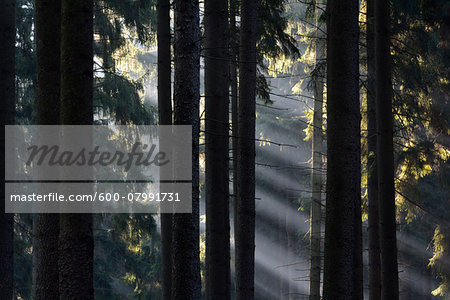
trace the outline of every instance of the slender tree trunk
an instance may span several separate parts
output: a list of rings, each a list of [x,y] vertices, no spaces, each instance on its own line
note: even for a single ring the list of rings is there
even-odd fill
[[[205,140],[206,144],[205,151],[206,160],[205,189],[206,215],[206,299],[230,299],[230,232],[229,209],[229,173],[228,162],[229,144],[228,140],[229,130],[229,95],[228,74],[229,70],[228,59],[228,0],[205,0],[204,24],[205,32],[204,48],[205,64]]]
[[[360,126],[358,40],[359,35],[358,20],[359,8],[357,0],[329,0],[327,10],[327,123],[327,187],[324,280],[324,300],[341,299],[362,299],[362,290],[359,292],[359,266],[363,264],[358,261],[361,257],[361,239],[357,237],[359,231],[356,227],[361,226],[360,209]]]
[[[5,132],[4,125],[12,125],[14,121],[15,83],[14,84],[15,70],[15,0],[1,0],[0,3],[0,98],[1,103],[0,110],[1,129],[0,132],[0,154],[0,163],[1,167],[0,170],[2,178],[0,185],[1,186],[0,195],[2,200],[0,204],[0,276],[0,299],[13,299],[13,241],[14,237],[13,224],[13,214],[5,214],[5,155]]]
[[[192,214],[174,214],[173,219],[174,232],[173,241],[173,270],[172,293],[173,299],[200,299],[201,291],[201,286],[199,252],[199,131],[200,59],[199,2],[195,0],[174,0],[175,18],[175,38],[174,49],[175,69],[174,76],[175,80],[174,91],[174,125],[192,125]]]
[[[376,155],[377,140],[376,119],[375,84],[375,57],[374,8],[375,0],[367,0],[366,4],[367,10],[367,74],[368,74],[366,100],[367,98],[367,163],[368,177],[367,181],[368,197],[368,226],[369,260],[369,300],[378,300],[381,296],[381,266],[380,245],[379,216],[378,193],[378,185]]]
[[[257,22],[257,18],[258,0],[241,1],[240,53],[239,62],[239,112],[238,121],[239,125],[238,138],[238,176],[237,213],[236,252],[236,300],[250,300],[254,298],[254,266],[255,230],[255,139],[256,62]]]
[[[157,7],[158,11],[157,22],[158,72],[158,113],[160,125],[172,125],[171,84],[171,57],[170,14],[170,0],[158,0]],[[172,236],[173,232],[172,223],[172,213],[161,213],[161,239],[162,273],[162,289],[163,299],[167,300],[171,299],[172,280]]]
[[[321,261],[321,217],[322,213],[321,211],[323,171],[322,172],[323,164],[322,156],[323,154],[323,133],[322,128],[323,120],[322,116],[323,112],[323,93],[324,87],[321,69],[321,62],[324,57],[325,47],[323,40],[319,38],[319,34],[316,34],[315,49],[316,60],[313,81],[314,79],[314,109],[313,120],[312,163],[313,167],[312,172],[312,193],[310,217],[310,292],[309,300],[320,300],[320,289]],[[316,26],[321,29],[319,18],[320,10],[316,8]]]
[[[278,245],[277,249],[280,256],[278,265],[287,266],[280,271],[280,275],[278,279],[279,293],[279,300],[286,299],[289,292],[289,266],[290,260],[289,262],[288,251],[289,251],[288,242],[287,217],[289,213],[288,206],[282,205],[277,214],[277,221],[278,239],[277,241]],[[277,187],[276,195],[278,196],[278,201],[284,205],[282,196],[284,191],[281,187]]]
[[[392,96],[391,66],[390,47],[390,14],[389,1],[385,0],[375,0],[375,42],[376,86],[376,111],[378,139],[377,144],[378,179],[379,197],[380,229],[381,262],[382,278],[382,299],[398,299],[398,274],[397,257],[396,234],[396,214],[395,199],[394,176],[393,131]]]
[[[286,292],[283,299],[291,300],[298,299],[298,296],[296,288],[298,283],[295,279],[297,273],[296,270],[296,266],[290,264],[294,264],[298,261],[296,251],[297,253],[297,248],[298,242],[296,234],[296,229],[292,228],[291,224],[295,224],[297,215],[293,213],[298,209],[297,205],[292,201],[298,198],[293,192],[286,191],[286,207],[287,207],[285,215],[285,229],[287,241],[286,246],[287,260],[287,264],[290,265],[286,268],[287,278],[286,283],[287,287]],[[289,165],[294,165],[293,161],[290,161]],[[294,177],[295,175],[291,173],[290,175]]]
[[[37,122],[38,125],[59,125],[60,103],[60,56],[61,0],[35,0],[36,51],[36,78]],[[59,280],[58,265],[54,263],[58,258],[59,214],[38,214],[33,221],[34,230],[33,251],[35,281],[34,299],[59,299]]]
[[[237,173],[238,163],[237,156],[238,130],[239,126],[238,121],[238,68],[237,62],[239,53],[238,50],[239,43],[238,36],[238,29],[236,25],[236,17],[238,13],[238,7],[237,0],[230,0],[230,27],[229,31],[230,35],[229,43],[230,63],[230,77],[231,109],[232,128],[231,132],[232,136],[232,163],[233,195],[232,195],[233,231],[234,244],[236,243],[237,221],[237,198],[238,184]],[[234,279],[233,284],[232,292],[235,291],[236,283]],[[233,252],[233,262],[235,259],[234,250]]]
[[[93,16],[93,0],[62,0],[61,19],[61,111],[60,118],[61,124],[72,125],[91,125],[93,121]],[[92,214],[61,214],[60,219],[59,250],[59,273],[60,299],[94,299],[93,276],[93,249]]]

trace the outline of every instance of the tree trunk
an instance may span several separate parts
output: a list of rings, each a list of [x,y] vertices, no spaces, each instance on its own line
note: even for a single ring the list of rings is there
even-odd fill
[[[277,219],[275,224],[277,232],[277,239],[276,241],[278,245],[276,249],[280,256],[278,265],[285,266],[289,264],[287,253],[288,253],[288,239],[286,227],[287,223],[286,218],[289,212],[284,207],[279,209],[277,213]],[[282,276],[289,271],[289,267],[284,267],[279,273],[278,279],[276,283],[278,288],[277,293],[279,300],[285,299],[289,289],[289,280],[285,280],[289,276]],[[282,188],[277,187],[276,194],[277,196],[281,196],[283,192]],[[276,201],[281,201],[281,199],[277,199]]]
[[[297,273],[296,270],[296,265],[295,265],[298,260],[297,253],[297,248],[298,242],[296,233],[297,233],[296,229],[292,228],[292,224],[296,223],[297,214],[293,213],[297,211],[298,207],[294,202],[298,199],[298,195],[294,192],[285,191],[286,199],[285,222],[285,229],[287,241],[286,246],[287,267],[286,268],[287,277],[286,282],[286,292],[283,299],[291,300],[298,299],[297,289],[298,283],[295,278]],[[289,172],[291,177],[295,177],[295,173],[294,175],[293,172]],[[294,165],[294,161],[290,161],[288,165]]]
[[[204,24],[205,32],[204,40],[205,72],[205,154],[206,158],[205,187],[206,219],[206,299],[230,299],[230,232],[229,209],[229,173],[228,162],[229,144],[228,140],[229,130],[229,95],[228,74],[229,70],[228,59],[228,0],[205,0]]]
[[[358,278],[362,264],[361,260],[361,239],[358,235],[358,229],[361,225],[360,210],[360,183],[361,179],[360,164],[360,121],[358,57],[358,38],[359,34],[358,21],[359,8],[358,1],[350,0],[329,0],[327,10],[327,120],[328,124],[327,135],[327,189],[325,241],[324,286],[324,299],[362,299],[362,289],[359,290],[360,283]]]
[[[238,138],[238,176],[237,213],[236,252],[236,300],[250,300],[254,298],[254,272],[255,224],[255,139],[256,62],[257,22],[257,18],[258,0],[241,1],[240,55],[239,60],[239,112],[238,121],[239,125]]]
[[[1,103],[0,110],[1,127],[0,142],[1,140],[0,149],[1,153],[0,157],[1,173],[2,179],[0,184],[1,188],[0,193],[2,200],[0,204],[0,251],[1,255],[0,266],[0,281],[1,285],[0,292],[0,299],[13,299],[13,242],[14,238],[13,225],[13,214],[5,214],[5,152],[5,134],[4,125],[12,125],[14,121],[15,85],[15,21],[15,0],[1,0],[0,4],[0,99]]]
[[[158,0],[157,7],[158,11],[157,22],[158,71],[158,113],[160,125],[172,125],[171,83],[171,57],[170,14],[170,0]],[[172,236],[173,232],[172,223],[172,213],[161,213],[161,241],[162,287],[163,300],[171,300],[172,278]]]
[[[321,259],[321,211],[323,171],[323,162],[322,158],[323,152],[323,133],[322,128],[323,120],[322,116],[323,112],[323,91],[324,87],[322,74],[320,64],[325,55],[325,46],[318,33],[316,34],[315,49],[316,60],[313,79],[314,89],[314,107],[313,122],[312,163],[313,167],[312,172],[312,193],[310,217],[310,292],[309,300],[320,300],[320,291]],[[319,18],[320,10],[316,8],[316,26],[321,29]]]
[[[366,95],[367,103],[367,167],[368,177],[367,181],[368,199],[368,226],[369,260],[369,300],[379,300],[381,296],[381,268],[379,218],[378,191],[378,185],[376,155],[377,140],[376,119],[375,84],[375,63],[374,18],[375,0],[367,0],[366,4],[367,8],[367,63],[367,91]]]
[[[36,81],[37,125],[59,125],[60,103],[60,58],[61,0],[35,0],[36,51]],[[33,247],[33,259],[35,260],[33,264],[35,277],[34,285],[35,289],[34,294],[35,299],[59,299],[59,280],[58,265],[54,263],[58,258],[59,214],[39,214],[33,221],[34,232]]]
[[[199,5],[197,0],[174,0],[175,18],[175,36],[174,51],[175,67],[174,78],[175,82],[174,89],[174,125],[192,125],[192,214],[174,214],[173,219],[174,232],[173,241],[173,270],[172,293],[173,299],[200,299],[201,293],[201,285],[199,251],[199,130],[200,64],[200,40],[199,17]]]
[[[237,221],[237,198],[238,184],[237,173],[238,163],[237,156],[238,130],[239,126],[238,121],[238,72],[238,59],[239,53],[238,48],[239,44],[238,35],[238,29],[236,25],[236,18],[238,11],[238,7],[237,0],[230,0],[230,31],[229,29],[230,37],[229,41],[230,65],[230,86],[231,100],[232,138],[232,164],[233,194],[231,198],[232,202],[233,230],[234,245],[236,243]],[[235,275],[233,282],[232,292],[235,291],[236,286]],[[235,261],[235,257],[233,253],[233,262]]]
[[[396,214],[395,199],[394,176],[393,131],[392,96],[390,44],[390,21],[389,2],[386,0],[375,0],[375,42],[376,86],[376,112],[378,137],[377,144],[378,179],[379,197],[380,229],[381,262],[382,278],[382,299],[398,299],[398,273],[397,258],[396,235]]]
[[[60,118],[61,124],[70,125],[91,125],[93,121],[93,0],[87,0],[72,1],[68,0],[62,0],[61,19],[61,111]],[[61,214],[60,219],[59,250],[59,275],[60,299],[94,299],[93,276],[93,247],[92,214]]]

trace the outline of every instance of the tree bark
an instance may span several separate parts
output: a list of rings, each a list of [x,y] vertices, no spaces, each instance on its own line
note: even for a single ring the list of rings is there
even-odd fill
[[[239,114],[238,121],[239,125],[238,138],[238,176],[237,213],[236,252],[236,300],[250,300],[254,298],[254,277],[255,219],[255,127],[256,75],[256,53],[257,31],[257,20],[258,0],[241,1],[240,55],[239,60]]]
[[[36,51],[36,89],[37,113],[37,125],[59,125],[60,103],[60,58],[61,0],[35,0]],[[34,252],[33,259],[35,260],[33,264],[35,277],[35,290],[33,294],[35,299],[59,299],[59,279],[58,266],[55,262],[58,258],[59,214],[38,214],[33,221],[34,231],[33,248]]]
[[[322,158],[323,152],[323,133],[322,129],[323,121],[323,92],[324,88],[323,79],[323,75],[320,71],[320,64],[325,55],[325,46],[321,39],[319,39],[319,34],[316,34],[315,49],[315,53],[316,59],[313,79],[314,89],[314,107],[313,122],[312,163],[313,167],[312,172],[312,192],[310,218],[310,292],[309,300],[320,300],[320,278],[322,265],[321,250],[321,218],[322,214],[321,209],[322,202],[323,166],[323,162]],[[321,29],[319,18],[320,10],[316,8],[316,26]]]
[[[175,65],[174,78],[175,82],[174,89],[174,125],[192,125],[192,214],[174,214],[173,219],[174,232],[173,241],[173,268],[172,295],[173,299],[200,299],[201,293],[201,286],[199,252],[199,129],[200,65],[200,40],[199,17],[199,3],[195,0],[174,0],[175,20],[175,32],[174,53]]]
[[[15,8],[15,0],[1,0],[0,4],[0,98],[1,103],[0,110],[1,129],[0,132],[0,159],[1,185],[0,196],[2,200],[0,204],[0,251],[1,255],[0,264],[0,299],[13,299],[13,242],[14,238],[13,223],[13,214],[5,214],[5,132],[4,125],[12,125],[14,121],[15,85]]]
[[[157,7],[158,11],[157,22],[158,72],[158,113],[160,125],[172,125],[171,81],[171,55],[170,16],[170,0],[158,0]],[[163,300],[171,300],[172,278],[172,236],[173,232],[172,223],[173,221],[171,213],[161,213],[161,240],[162,288]]]
[[[229,173],[228,162],[229,144],[228,140],[229,130],[229,95],[228,74],[229,70],[228,59],[228,0],[205,0],[204,24],[205,88],[205,155],[206,159],[205,164],[206,240],[206,299],[230,299],[230,232],[229,209]]]
[[[367,169],[368,175],[367,179],[368,201],[368,232],[369,254],[369,300],[378,300],[381,296],[381,267],[380,244],[378,192],[377,163],[376,164],[377,131],[376,127],[375,76],[375,38],[374,28],[375,14],[375,0],[367,0],[366,4],[367,8],[367,64],[367,91],[366,95],[367,103]]]
[[[93,125],[93,0],[62,0],[61,5],[61,106],[60,119],[62,125]],[[93,276],[93,249],[92,214],[61,214],[60,219],[59,250],[59,275],[60,299],[94,299]]]
[[[361,259],[361,240],[358,236],[358,229],[361,225],[360,210],[360,183],[361,179],[360,164],[360,127],[358,39],[359,35],[358,21],[359,7],[359,2],[354,0],[332,0],[327,3],[327,99],[327,179],[324,278],[324,299],[362,299],[362,291],[359,287]]]
[[[378,139],[377,144],[378,186],[379,192],[380,234],[381,260],[382,288],[381,299],[398,299],[398,274],[397,257],[396,234],[396,214],[395,199],[394,176],[393,131],[391,64],[390,49],[390,14],[389,1],[385,0],[375,0],[375,47],[376,91],[376,111]]]
[[[233,193],[231,198],[232,202],[233,230],[234,245],[236,242],[237,222],[237,200],[238,182],[237,175],[238,161],[237,157],[238,131],[239,126],[238,121],[238,59],[239,53],[238,48],[239,44],[238,33],[238,29],[236,25],[236,18],[238,11],[238,7],[237,0],[230,0],[230,27],[229,31],[230,35],[229,43],[230,63],[230,78],[231,108],[231,112],[232,126],[231,130],[232,136],[232,165]],[[232,291],[235,291],[236,284],[234,276]],[[235,257],[233,253],[233,262],[235,261]]]

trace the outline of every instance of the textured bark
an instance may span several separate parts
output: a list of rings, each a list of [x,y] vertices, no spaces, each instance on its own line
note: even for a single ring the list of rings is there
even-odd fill
[[[236,300],[250,300],[254,298],[254,272],[255,224],[255,118],[256,61],[257,17],[258,0],[250,0],[241,2],[240,52],[239,63],[239,114],[238,118],[239,128],[238,134],[239,138],[238,143],[238,170],[237,217],[236,248]]]
[[[15,102],[14,86],[15,66],[14,68],[15,56],[15,27],[14,16],[15,0],[1,0],[0,3],[0,96],[0,118],[1,122],[0,139],[0,166],[1,180],[0,184],[1,188],[0,193],[1,200],[0,207],[0,293],[0,299],[13,299],[13,214],[5,214],[5,158],[5,134],[4,125],[12,125],[14,122],[14,100]]]
[[[369,300],[378,300],[381,296],[381,268],[379,220],[378,189],[377,167],[376,160],[377,135],[376,126],[376,113],[375,90],[375,63],[374,18],[375,0],[367,0],[367,73],[368,73],[366,98],[367,100],[367,155],[368,153],[367,161],[368,177],[367,181],[368,199],[368,225],[369,261]]]
[[[238,36],[238,29],[236,25],[236,19],[238,7],[237,0],[230,0],[230,37],[229,41],[230,63],[230,78],[231,108],[232,130],[231,129],[232,137],[232,176],[233,194],[231,198],[233,219],[233,232],[234,244],[236,243],[237,221],[237,194],[238,186],[237,173],[238,163],[237,156],[238,130],[239,126],[238,121],[238,74],[237,69],[238,67],[237,62],[239,53],[238,48],[239,43]],[[233,280],[232,292],[234,291],[236,285],[235,280]],[[233,261],[235,260],[233,250]],[[235,279],[234,275],[233,279]]]
[[[358,58],[358,17],[359,9],[357,0],[329,0],[327,10],[327,123],[327,177],[325,247],[324,280],[324,299],[362,299],[362,289],[359,290],[360,283],[358,278],[362,264],[361,260],[361,240],[358,236],[358,229],[361,225],[360,210],[360,120]]]
[[[316,67],[314,79],[314,107],[313,122],[312,163],[313,167],[312,172],[312,192],[310,218],[310,283],[309,287],[310,291],[309,300],[320,300],[320,291],[321,259],[321,207],[323,175],[323,162],[322,158],[323,152],[323,133],[322,129],[323,121],[323,93],[324,87],[322,75],[318,70],[318,65],[324,57],[325,46],[322,39],[317,38],[315,44]],[[316,8],[316,26],[320,27],[319,18],[320,10]]]
[[[198,0],[174,0],[175,20],[175,31],[174,54],[175,63],[174,80],[174,125],[192,125],[192,214],[174,214],[173,219],[174,232],[173,241],[173,266],[172,299],[200,299],[201,293],[201,286],[199,252],[199,124],[200,48],[199,9]]]
[[[60,46],[61,12],[61,0],[35,0],[35,7],[36,45],[36,85],[37,115],[37,123],[40,125],[58,125],[60,112]]]
[[[60,103],[60,28],[61,0],[35,0],[36,51],[36,79],[37,125],[59,125]],[[58,264],[54,264],[58,259],[59,214],[40,214],[33,220],[34,232],[33,246],[34,288],[34,299],[59,299],[59,281]]]
[[[378,184],[379,194],[380,232],[381,261],[382,279],[382,299],[398,299],[399,295],[396,237],[396,222],[395,220],[396,214],[394,180],[393,127],[392,100],[392,93],[390,45],[390,14],[389,1],[385,0],[375,0],[375,52],[376,86],[376,113],[378,138],[377,142]]]
[[[158,0],[157,7],[158,11],[157,22],[158,80],[158,116],[160,125],[172,125],[172,120],[171,85],[171,52],[170,48],[171,44],[170,27],[170,4],[169,0]],[[162,276],[162,289],[163,299],[167,300],[171,299],[172,271],[172,236],[173,232],[172,223],[172,213],[161,213],[161,242]]]
[[[205,30],[204,37],[205,75],[205,155],[206,159],[205,180],[206,226],[206,299],[230,299],[230,232],[229,209],[229,175],[228,160],[229,144],[228,140],[229,122],[229,95],[228,74],[229,70],[228,61],[228,0],[205,0],[204,26]]]
[[[60,123],[67,125],[89,125],[93,123],[93,10],[93,0],[62,0],[61,19],[61,94]],[[59,250],[59,275],[60,299],[94,299],[93,276],[93,249],[92,214],[61,214],[60,219]]]

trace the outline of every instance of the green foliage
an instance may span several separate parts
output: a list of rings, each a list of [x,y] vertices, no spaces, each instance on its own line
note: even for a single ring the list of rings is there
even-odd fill
[[[153,299],[161,296],[160,283],[160,240],[156,230],[156,224],[152,215],[144,214],[129,215],[124,214],[96,215],[94,268],[95,272],[94,285],[96,289],[96,299],[121,299],[126,298]]]
[[[450,117],[450,108],[448,104],[448,96],[450,89],[448,78],[448,71],[450,60],[448,45],[448,34],[444,34],[449,27],[449,8],[448,1],[438,0],[421,0],[409,1],[393,1],[392,53],[393,60],[394,108],[396,129],[395,136],[397,175],[396,189],[399,193],[397,200],[400,211],[404,212],[406,221],[419,224],[423,231],[428,233],[427,239],[433,241],[434,255],[430,263],[441,279],[441,285],[432,294],[445,296],[450,278],[448,248],[448,228],[447,221],[450,216],[450,209],[448,209],[448,199],[450,183],[448,161],[450,154],[449,145],[443,137],[448,136],[448,124]],[[432,222],[422,222],[421,215],[426,215]],[[437,227],[433,238],[432,233],[436,223]]]
[[[434,255],[432,259],[430,259],[430,263],[429,265],[435,269],[441,277],[442,281],[438,288],[433,291],[433,295],[447,297],[450,293],[450,254],[450,237],[448,236],[449,228],[446,230],[442,230],[440,225],[438,226],[435,231],[433,239],[434,249]]]
[[[286,32],[288,25],[288,19],[285,10],[286,0],[264,0],[259,1],[258,16],[258,32],[257,55],[258,70],[257,81],[257,95],[266,103],[271,103],[269,93],[270,91],[269,84],[263,74],[267,72],[268,68],[268,60],[284,57],[290,57],[294,58],[300,55],[295,39],[291,35]]]
[[[138,49],[143,46],[138,43],[144,44],[154,41],[154,25],[156,14],[153,0],[125,1],[106,0],[96,2],[94,30],[98,36],[94,44],[94,54],[102,60],[102,64],[97,64],[99,76],[96,76],[95,81],[94,100],[94,106],[98,115],[98,123],[107,124],[113,120],[118,124],[155,124],[156,110],[142,100],[140,95],[143,91],[143,83],[147,74],[143,74],[141,78],[135,78],[128,74],[128,70],[120,70],[116,65],[125,59],[125,65],[137,74],[133,66],[128,60],[137,60]]]

